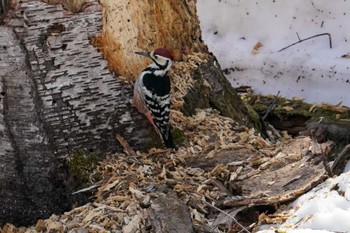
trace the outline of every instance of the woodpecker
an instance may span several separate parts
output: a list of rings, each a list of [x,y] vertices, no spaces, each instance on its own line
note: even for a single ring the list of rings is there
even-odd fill
[[[170,129],[169,121],[170,107],[170,80],[167,74],[173,62],[173,56],[166,48],[159,48],[149,52],[136,52],[136,54],[148,57],[153,63],[145,68],[138,77],[135,83],[132,104],[137,108],[140,113],[144,114],[149,121],[153,126],[164,142],[165,146],[169,148],[175,148],[175,147]]]

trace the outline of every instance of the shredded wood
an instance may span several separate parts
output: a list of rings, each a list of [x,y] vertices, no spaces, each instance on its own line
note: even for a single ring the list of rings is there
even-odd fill
[[[175,192],[180,200],[187,205],[191,216],[193,225],[199,229],[208,229],[212,232],[237,232],[233,229],[243,232],[249,232],[245,226],[237,225],[237,221],[218,221],[222,213],[231,218],[224,210],[217,211],[228,203],[227,208],[246,198],[265,198],[273,194],[261,193],[253,197],[243,191],[239,194],[234,194],[234,182],[241,182],[249,178],[256,178],[272,167],[277,170],[284,164],[299,161],[306,156],[312,144],[310,138],[292,139],[286,136],[279,139],[278,143],[274,144],[263,138],[252,129],[237,124],[234,120],[222,116],[216,111],[212,109],[198,109],[195,116],[186,116],[179,111],[183,103],[183,97],[195,82],[190,75],[191,71],[201,63],[206,62],[205,55],[201,54],[188,55],[185,61],[175,63],[172,73],[173,84],[173,109],[171,113],[171,124],[183,130],[187,140],[186,144],[179,147],[177,151],[153,148],[147,152],[133,151],[122,137],[116,136],[126,149],[126,153],[117,153],[106,158],[98,167],[95,172],[103,179],[93,186],[98,187],[93,201],[60,215],[53,215],[48,219],[40,219],[35,225],[28,228],[16,228],[10,224],[4,225],[3,232],[150,232],[151,226],[148,208],[156,198],[163,196],[170,191]],[[272,216],[261,215],[257,221],[266,223],[284,220],[285,216]],[[241,205],[239,211],[253,202],[247,202]],[[290,178],[285,187],[296,181]],[[267,185],[273,185],[275,181],[271,181]],[[227,160],[233,156],[235,159]],[[216,205],[221,204],[220,208]]]

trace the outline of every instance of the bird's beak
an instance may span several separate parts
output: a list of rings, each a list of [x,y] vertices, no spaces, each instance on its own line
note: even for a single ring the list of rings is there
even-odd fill
[[[150,52],[144,51],[142,52],[135,52],[136,54],[148,57],[149,59],[150,57]]]

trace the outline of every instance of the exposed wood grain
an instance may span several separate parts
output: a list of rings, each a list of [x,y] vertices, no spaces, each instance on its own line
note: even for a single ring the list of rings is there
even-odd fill
[[[135,79],[148,61],[133,53],[139,50],[152,50],[158,47],[165,47],[171,50],[177,59],[181,59],[182,54],[198,51],[207,51],[206,47],[201,39],[201,33],[200,29],[194,1],[176,0],[154,0],[140,1],[136,0],[126,1],[116,1],[102,0],[104,19],[104,24],[101,36],[101,46],[104,54],[112,70],[131,80]]]

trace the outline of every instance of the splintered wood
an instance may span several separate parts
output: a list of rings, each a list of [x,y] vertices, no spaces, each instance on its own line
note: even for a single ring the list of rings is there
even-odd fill
[[[112,1],[102,0],[104,21],[101,36],[99,40],[102,51],[105,57],[108,61],[109,68],[130,80],[134,80],[149,61],[135,54],[137,50],[152,50],[158,47],[166,47],[172,52],[176,60],[180,60],[182,55],[195,51],[199,51],[205,48],[204,44],[200,39],[201,35],[198,18],[196,16],[195,2],[191,1],[164,0],[154,1],[139,1],[135,0],[127,1]]]
[[[188,143],[175,151],[154,148],[147,152],[136,152],[132,158],[126,153],[118,153],[108,158],[102,162],[96,172],[103,178],[98,184],[96,198],[93,202],[74,209],[60,216],[55,215],[46,220],[41,220],[40,229],[48,229],[54,227],[60,232],[82,229],[95,232],[148,232],[147,228],[160,229],[165,226],[170,227],[162,229],[187,229],[184,233],[202,229],[211,229],[221,213],[211,214],[212,207],[208,203],[220,209],[234,208],[238,207],[244,209],[250,206],[273,205],[293,199],[310,189],[323,180],[325,173],[322,163],[322,159],[319,155],[311,153],[313,142],[307,137],[292,139],[288,137],[280,139],[277,145],[263,139],[251,129],[239,126],[231,119],[220,116],[216,111],[208,110],[198,110],[197,114],[191,117],[185,117],[179,113],[174,119],[179,127],[183,128],[188,139]],[[216,232],[224,232],[234,227],[225,221],[215,225]],[[167,213],[167,217],[162,217],[163,213]],[[164,232],[175,232],[170,230]]]

